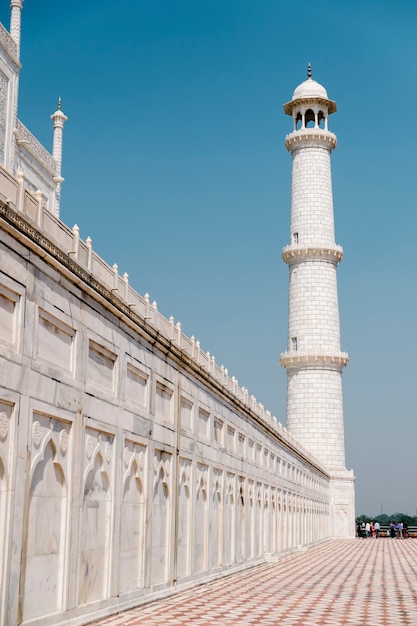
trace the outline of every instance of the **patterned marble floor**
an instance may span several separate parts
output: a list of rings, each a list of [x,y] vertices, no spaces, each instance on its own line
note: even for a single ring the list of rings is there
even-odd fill
[[[166,625],[189,626],[275,625],[284,626],[417,626],[417,539],[402,540],[381,538],[331,541],[304,552],[299,552],[283,557],[277,562],[270,562],[241,573],[183,592],[165,599],[94,622],[95,626],[159,626]]]

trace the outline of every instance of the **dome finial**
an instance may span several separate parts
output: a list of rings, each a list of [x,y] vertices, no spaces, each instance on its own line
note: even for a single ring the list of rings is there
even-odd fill
[[[308,69],[307,73],[308,79],[311,79],[312,77],[311,63],[309,61],[308,63]]]
[[[61,97],[58,97],[58,102],[57,106],[58,110],[61,110]]]

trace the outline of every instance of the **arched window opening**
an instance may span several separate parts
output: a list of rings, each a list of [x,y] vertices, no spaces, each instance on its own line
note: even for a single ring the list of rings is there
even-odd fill
[[[314,127],[315,125],[315,116],[314,112],[310,109],[308,109],[305,114],[305,125],[307,128],[310,127]]]
[[[325,127],[325,116],[323,112],[324,111],[319,111],[318,116],[318,123],[320,128],[324,129]]]
[[[302,126],[302,116],[300,112],[298,112],[296,118],[296,130],[299,130]]]

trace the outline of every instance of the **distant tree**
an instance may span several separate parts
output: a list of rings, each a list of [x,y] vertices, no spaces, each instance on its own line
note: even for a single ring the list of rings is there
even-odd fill
[[[417,516],[410,516],[406,514],[399,512],[390,515],[384,514],[380,514],[374,517],[362,514],[356,518],[356,523],[368,522],[378,520],[380,524],[385,526],[393,522],[396,524],[400,521],[404,522],[409,526],[417,526]]]

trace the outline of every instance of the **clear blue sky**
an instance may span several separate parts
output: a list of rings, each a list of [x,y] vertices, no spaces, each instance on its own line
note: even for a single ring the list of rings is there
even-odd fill
[[[53,141],[50,116],[60,95],[68,118],[64,133],[62,220],[70,226],[78,223],[83,239],[90,235],[95,249],[109,264],[116,262],[140,293],[148,292],[164,315],[171,316],[208,351],[285,424],[286,375],[278,360],[287,343],[287,268],[279,256],[289,237],[291,159],[282,142],[292,124],[281,108],[306,76],[307,61],[312,63],[313,77],[324,85],[339,110],[329,121],[340,142],[332,158],[337,243],[344,246],[345,257],[338,274],[343,349],[349,352],[350,363],[344,374],[345,419],[347,464],[356,474],[357,514],[404,511],[416,515],[417,381],[416,281],[417,7],[415,0],[345,2],[258,0],[133,0],[124,3],[44,0],[24,0],[19,117],[49,150]],[[1,1],[0,20],[9,28],[9,1]]]

